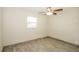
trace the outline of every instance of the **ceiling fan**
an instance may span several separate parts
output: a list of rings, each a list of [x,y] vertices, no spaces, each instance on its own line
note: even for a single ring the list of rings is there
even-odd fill
[[[50,16],[53,15],[57,15],[58,13],[59,12],[64,10],[60,8],[61,9],[53,9],[52,7],[48,7],[47,9],[46,7],[47,11],[45,12],[41,12],[42,14]]]

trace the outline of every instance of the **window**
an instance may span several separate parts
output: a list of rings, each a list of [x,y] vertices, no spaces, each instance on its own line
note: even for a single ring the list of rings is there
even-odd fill
[[[36,28],[37,26],[37,18],[35,17],[29,17],[28,15],[27,20],[27,28]]]

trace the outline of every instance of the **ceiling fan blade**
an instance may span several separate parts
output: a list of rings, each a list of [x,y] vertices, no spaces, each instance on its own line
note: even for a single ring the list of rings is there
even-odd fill
[[[63,11],[63,9],[55,9],[57,10],[53,10],[56,11]]]
[[[53,12],[53,15],[57,15],[57,13]]]

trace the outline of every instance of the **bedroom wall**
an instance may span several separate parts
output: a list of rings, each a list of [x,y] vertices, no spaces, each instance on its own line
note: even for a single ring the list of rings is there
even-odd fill
[[[26,41],[38,38],[47,36],[46,31],[46,26],[47,28],[46,23],[47,16],[46,18],[46,16],[35,13],[26,9],[20,8],[4,8],[4,15],[3,13],[4,17],[4,25],[3,27],[4,31],[3,32],[4,36],[3,34],[4,43],[3,41],[4,46],[13,44]],[[38,21],[37,26],[37,28],[33,28],[31,29],[27,28],[27,22],[26,24],[27,16],[30,16],[37,17],[37,23]]]
[[[0,51],[2,51],[2,8],[0,8]]]
[[[73,8],[69,7],[71,8],[62,8],[64,9],[63,12],[59,13],[61,14],[50,16],[49,23],[50,27],[49,25],[49,31],[48,29],[49,33],[49,36],[59,39],[65,41],[78,45],[79,45],[79,8],[74,7],[76,8],[72,7]]]
[[[49,16],[49,17],[42,15],[36,13],[32,11],[26,10],[22,8],[4,8],[4,14],[3,12],[4,17],[3,22],[4,20],[3,25],[4,23],[3,27],[4,31],[3,29],[3,40],[4,40],[3,42],[4,46],[13,44],[21,42],[27,41],[38,38],[42,37],[49,36],[65,41],[75,44],[79,45],[79,19],[78,21],[79,17],[79,8],[62,8],[64,9],[62,13],[61,11],[58,15]],[[26,20],[27,16],[33,16],[38,18],[37,28],[29,29],[28,30]]]

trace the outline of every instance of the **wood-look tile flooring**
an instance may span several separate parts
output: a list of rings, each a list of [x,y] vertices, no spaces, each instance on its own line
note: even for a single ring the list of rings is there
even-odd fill
[[[39,39],[33,40],[26,42],[17,44],[4,47],[3,52],[78,52],[79,50],[79,46],[76,46],[62,41],[56,39],[50,38],[42,38],[44,39]]]

